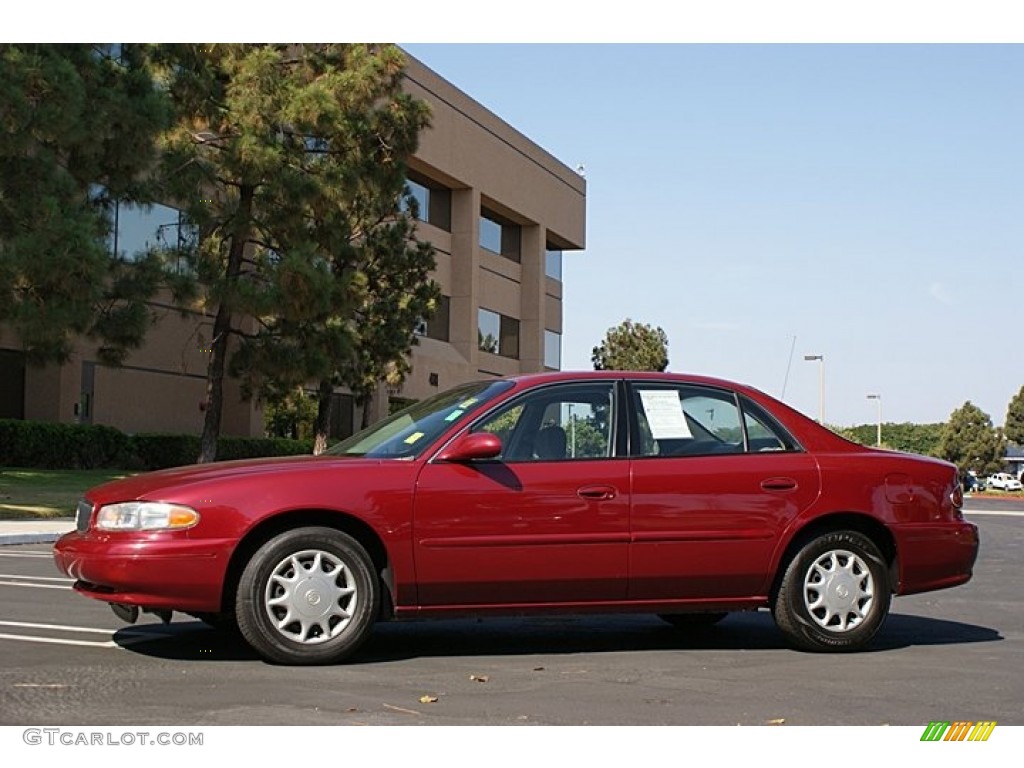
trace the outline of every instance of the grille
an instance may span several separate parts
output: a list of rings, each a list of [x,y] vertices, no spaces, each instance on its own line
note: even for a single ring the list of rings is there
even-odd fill
[[[76,529],[81,532],[87,531],[91,520],[92,506],[87,500],[82,500],[77,504],[76,517]]]

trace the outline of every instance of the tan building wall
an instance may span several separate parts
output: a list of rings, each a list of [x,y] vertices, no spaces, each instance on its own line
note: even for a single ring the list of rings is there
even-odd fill
[[[413,370],[399,395],[417,400],[463,381],[486,375],[501,375],[544,370],[544,330],[562,333],[562,283],[545,275],[546,245],[550,244],[568,251],[585,247],[585,179],[415,59],[407,71],[408,91],[432,104],[432,127],[424,133],[410,168],[451,190],[451,233],[423,223],[418,234],[433,243],[438,251],[438,268],[435,275],[444,294],[451,297],[450,344],[423,338],[412,354]],[[477,314],[481,307],[520,321],[518,360],[479,350]],[[520,226],[520,259],[519,263],[480,247],[480,215],[483,207]]]
[[[585,246],[585,181],[568,167],[418,61],[410,60],[406,82],[407,91],[431,103],[432,122],[409,169],[448,201],[450,220],[438,226],[423,220],[417,234],[435,245],[437,256],[435,278],[450,301],[447,341],[423,337],[411,353],[412,373],[395,397],[420,399],[470,379],[544,370],[545,331],[562,332],[562,285],[544,273],[548,245],[569,251]],[[108,424],[128,432],[201,432],[211,319],[195,314],[183,317],[167,303],[153,302],[156,321],[144,348],[132,353],[121,369],[97,365],[94,345],[81,341],[65,366],[27,367],[24,376],[24,419]],[[226,380],[222,433],[229,435],[262,435],[263,415],[257,403],[243,401],[237,381]],[[478,314],[481,307],[518,322],[518,355],[511,358],[479,349]],[[518,262],[481,246],[481,212],[485,208],[519,236]],[[0,349],[18,349],[17,338],[0,328]],[[376,413],[385,409],[387,393],[382,390]]]

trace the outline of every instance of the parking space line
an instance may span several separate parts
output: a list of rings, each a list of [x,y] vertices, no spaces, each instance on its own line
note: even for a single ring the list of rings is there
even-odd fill
[[[33,576],[22,574],[0,574],[0,579],[23,579],[33,581],[49,581],[58,582],[73,583],[74,579],[58,577]]]
[[[26,587],[50,589],[70,590],[73,588],[69,585],[44,584],[24,582],[6,581],[0,581],[0,586],[9,586]],[[17,577],[21,579],[25,577]]]
[[[16,640],[48,644],[58,644],[102,648],[115,648],[119,647],[115,641],[111,640],[102,642],[98,641],[73,640],[24,635],[0,633],[0,639]]]
[[[0,628],[40,630],[56,633],[60,632],[101,635],[108,639],[100,640],[84,640],[36,635],[0,632],[0,640],[4,639],[47,644],[56,644],[83,647],[106,648],[122,648],[147,642],[173,637],[173,632],[160,631],[159,625],[127,626],[118,630],[67,625],[0,620]],[[115,633],[119,636],[118,640],[113,640]]]
[[[23,558],[45,558],[52,559],[54,554],[47,552],[24,551],[26,552],[0,552],[0,557]]]
[[[968,515],[975,516],[997,516],[1020,517],[1024,517],[1024,511],[985,511],[964,509],[963,512]]]
[[[0,620],[0,626],[55,630],[74,632],[113,635],[116,630],[63,625],[10,621],[6,621]]]

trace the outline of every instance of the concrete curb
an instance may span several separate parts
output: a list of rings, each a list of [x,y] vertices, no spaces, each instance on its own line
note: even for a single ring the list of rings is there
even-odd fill
[[[48,533],[21,533],[19,534],[0,534],[0,546],[24,544],[35,544],[54,543],[64,534]]]
[[[6,520],[0,521],[0,546],[28,544],[51,544],[66,533],[75,529],[75,520],[68,518],[57,518],[44,520],[36,519],[14,520]]]

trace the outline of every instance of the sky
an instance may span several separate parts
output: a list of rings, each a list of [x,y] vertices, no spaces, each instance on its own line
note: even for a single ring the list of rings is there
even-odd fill
[[[591,368],[590,353],[608,329],[627,318],[662,327],[669,337],[670,370],[713,375],[751,384],[816,418],[823,365],[825,421],[837,425],[875,423],[880,394],[883,421],[940,422],[969,399],[1002,425],[1010,398],[1024,386],[1024,138],[1024,45],[978,44],[430,44],[402,44],[403,48],[569,166],[584,166],[587,183],[586,249],[564,254],[563,369]],[[804,355],[824,355],[824,362],[804,361]]]

